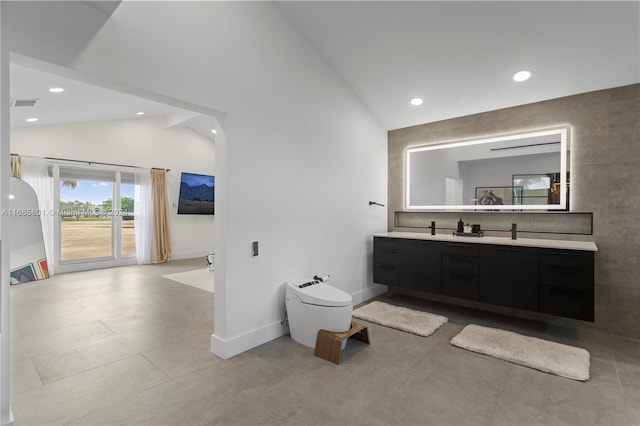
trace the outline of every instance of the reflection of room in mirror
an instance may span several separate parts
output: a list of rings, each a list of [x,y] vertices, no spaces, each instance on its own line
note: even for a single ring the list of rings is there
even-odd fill
[[[556,204],[560,203],[561,197],[561,191],[562,185],[560,177],[560,173],[552,173],[548,175],[551,177],[550,200],[550,204]],[[566,210],[569,211],[570,189],[570,173],[571,172],[567,171],[566,176],[565,194],[566,204]]]
[[[459,141],[408,148],[406,152],[405,200],[407,209],[431,209],[444,210],[459,209],[496,210],[505,209],[530,210],[564,209],[567,201],[563,191],[557,191],[552,194],[554,181],[552,176],[562,177],[568,168],[568,152],[567,127],[477,140]],[[530,179],[524,183],[513,181],[514,175],[527,175]],[[555,187],[565,184],[561,178]]]
[[[512,180],[513,186],[522,188],[522,204],[545,204],[552,205],[560,203],[561,195],[561,181],[559,172],[549,172],[551,173],[526,175],[514,175]],[[568,209],[570,175],[567,171],[566,180],[566,193],[567,211]]]
[[[550,199],[551,179],[549,174],[533,174],[529,175],[513,175],[513,185],[518,186],[523,188],[523,204],[530,205],[550,204]]]
[[[476,187],[476,201],[477,205],[518,205],[522,204],[522,187],[515,187],[508,186],[506,187]]]
[[[8,212],[10,229],[10,284],[19,284],[47,278],[49,277],[48,266],[45,251],[38,202],[35,192],[26,182],[12,177],[10,181],[10,199]]]

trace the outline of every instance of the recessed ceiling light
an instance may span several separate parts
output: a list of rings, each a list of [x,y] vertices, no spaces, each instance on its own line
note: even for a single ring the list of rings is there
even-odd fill
[[[513,80],[520,82],[528,80],[531,76],[532,75],[530,71],[525,70],[517,72],[513,76]]]
[[[49,92],[54,93],[59,93],[64,92],[64,88],[58,87],[54,87],[49,89]]]
[[[423,103],[423,99],[419,97],[414,97],[413,99],[412,97],[410,101],[411,105],[418,106],[422,104]]]
[[[136,115],[141,116],[145,114],[144,112],[140,111],[141,112],[137,112]]]
[[[29,122],[36,122],[40,119],[33,117],[31,118],[27,118],[26,121]]]
[[[12,194],[9,194],[9,198],[10,200],[15,198],[16,197]]]
[[[212,129],[211,132],[215,134],[217,133],[217,130],[216,129]]]

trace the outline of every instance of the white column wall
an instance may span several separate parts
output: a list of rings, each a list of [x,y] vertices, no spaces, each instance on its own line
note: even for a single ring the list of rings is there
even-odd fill
[[[216,223],[216,252],[225,252],[216,258],[216,318],[213,350],[225,358],[279,336],[284,304],[283,284],[294,277],[331,273],[334,285],[354,295],[356,303],[385,289],[371,283],[372,233],[386,230],[386,209],[368,205],[369,199],[386,203],[387,142],[385,132],[346,85],[289,24],[270,2],[124,2],[72,63],[62,64],[93,76],[107,79],[227,113],[223,142],[216,140],[216,171],[222,190],[218,192]],[[260,256],[251,258],[251,241],[260,241]],[[32,46],[19,53],[37,56],[37,49]]]

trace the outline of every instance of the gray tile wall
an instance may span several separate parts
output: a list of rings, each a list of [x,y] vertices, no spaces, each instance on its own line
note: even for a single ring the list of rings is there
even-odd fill
[[[586,239],[595,241],[600,251],[596,255],[596,319],[593,327],[607,330],[612,333],[640,339],[640,84],[636,84],[478,114],[389,131],[388,226],[389,231],[403,229],[394,227],[395,211],[403,211],[404,151],[407,146],[544,128],[570,124],[571,162],[571,210],[578,212],[593,212],[593,236]],[[576,326],[590,326],[585,323],[576,322]]]
[[[524,238],[543,238],[552,239],[556,236],[561,239],[585,241],[591,241],[593,229],[591,213],[569,212],[486,212],[469,211],[457,212],[439,212],[395,211],[394,230],[412,232],[431,232],[423,228],[430,227],[431,222],[435,220],[438,233],[444,233],[451,232],[457,228],[457,222],[461,220],[468,224],[480,224],[485,235],[502,236],[510,236],[511,224],[516,223],[518,234]]]

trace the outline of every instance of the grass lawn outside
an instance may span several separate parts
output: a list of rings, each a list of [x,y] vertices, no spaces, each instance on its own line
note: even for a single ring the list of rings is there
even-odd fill
[[[110,219],[91,217],[83,218],[64,218],[61,224],[62,254],[61,259],[68,260],[112,256],[111,243],[111,234],[112,224]],[[135,245],[134,220],[122,220],[122,254],[127,255],[135,255]]]

